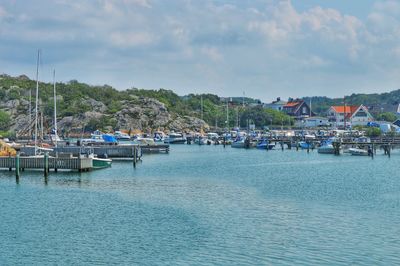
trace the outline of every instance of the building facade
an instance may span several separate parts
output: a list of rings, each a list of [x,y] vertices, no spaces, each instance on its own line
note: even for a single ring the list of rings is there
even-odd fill
[[[288,103],[287,102],[280,99],[282,98],[278,97],[277,100],[267,104],[264,104],[263,107],[266,108],[272,109],[278,111],[282,111],[284,106]]]
[[[358,105],[356,106],[332,106],[329,108],[327,116],[329,121],[334,127],[339,128],[345,128],[359,125],[362,126],[366,126],[370,122],[374,120],[373,116],[369,113],[368,108],[362,105]]]
[[[284,105],[282,110],[287,114],[294,117],[298,120],[298,119],[302,119],[310,117],[315,115],[311,110],[310,106],[303,100],[299,99],[295,99],[297,100],[291,100],[285,105]]]

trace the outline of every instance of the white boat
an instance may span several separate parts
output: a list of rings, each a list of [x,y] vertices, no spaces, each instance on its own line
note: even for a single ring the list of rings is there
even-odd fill
[[[245,148],[245,139],[240,139],[233,141],[231,145],[232,148]]]
[[[126,133],[120,131],[116,131],[115,130],[114,135],[117,140],[128,141],[132,138]]]
[[[334,154],[335,150],[332,144],[327,144],[320,146],[318,149],[318,153],[325,154]]]
[[[180,133],[171,133],[164,139],[164,143],[171,144],[184,144],[186,142],[186,138]]]
[[[348,150],[351,155],[362,156],[367,156],[369,155],[367,150],[358,148],[351,148]]]

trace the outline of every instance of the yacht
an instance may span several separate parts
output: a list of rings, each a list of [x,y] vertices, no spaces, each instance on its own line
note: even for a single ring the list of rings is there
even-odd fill
[[[115,138],[120,141],[129,141],[131,138],[128,134],[120,131],[115,131],[114,134]]]

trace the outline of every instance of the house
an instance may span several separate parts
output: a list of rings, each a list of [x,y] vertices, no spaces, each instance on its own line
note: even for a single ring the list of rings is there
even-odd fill
[[[315,115],[311,110],[309,106],[305,101],[300,99],[295,99],[297,100],[290,99],[289,102],[288,102],[284,105],[282,110],[289,115],[294,117],[297,119],[303,119],[311,116],[315,116]]]
[[[322,117],[312,116],[314,117],[309,117],[302,120],[298,120],[298,121],[296,124],[297,127],[313,128],[322,127],[327,127],[331,125],[328,119],[329,118]]]
[[[370,122],[374,120],[371,114],[369,113],[368,108],[363,105],[357,105],[353,106],[332,106],[329,108],[327,116],[330,123],[334,126],[338,128],[343,128],[349,126],[354,126],[358,125],[365,126]]]
[[[278,97],[277,100],[270,103],[266,104],[263,105],[264,108],[267,108],[279,111],[282,111],[283,110],[283,106],[287,104],[287,102],[286,101],[282,101],[280,97]]]

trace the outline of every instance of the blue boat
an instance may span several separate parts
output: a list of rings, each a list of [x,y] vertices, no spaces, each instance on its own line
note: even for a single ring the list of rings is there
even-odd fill
[[[266,139],[262,139],[258,144],[257,142],[256,148],[259,149],[266,149],[270,150],[274,148],[275,146],[275,144],[271,143]]]
[[[300,148],[305,149],[310,149],[312,147],[311,143],[305,142],[306,141],[301,141],[298,143]]]

